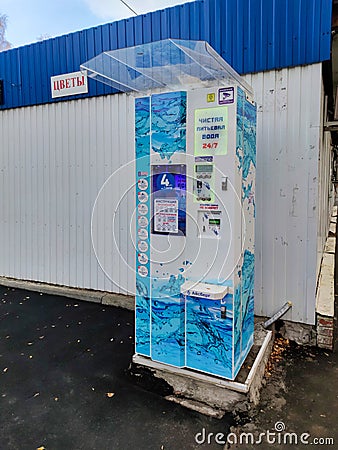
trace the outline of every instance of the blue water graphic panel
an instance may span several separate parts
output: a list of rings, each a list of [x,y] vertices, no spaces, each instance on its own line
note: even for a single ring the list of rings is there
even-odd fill
[[[135,145],[136,167],[136,200],[137,216],[136,239],[137,244],[136,255],[136,294],[135,298],[136,330],[136,353],[146,356],[150,356],[150,316],[151,312],[150,299],[150,248],[140,250],[143,242],[147,242],[150,235],[150,146],[150,98],[139,98],[135,100]],[[148,208],[148,214],[140,214],[144,205]]]
[[[185,338],[184,327],[184,301],[181,297],[165,298],[152,298],[151,304],[152,310],[152,330],[151,353],[151,358],[156,361],[183,368],[185,360],[184,343]]]
[[[169,160],[174,153],[184,153],[186,150],[186,92],[170,92],[168,93],[152,95],[152,103],[151,107],[152,119],[152,150],[160,155],[161,159],[165,159]]]
[[[234,353],[235,373],[237,367],[239,367],[241,352],[241,342],[242,332],[241,309],[241,281],[235,286],[234,299],[234,335],[233,339],[234,345]]]
[[[182,368],[185,361],[185,325],[184,320],[185,316],[184,299],[180,294],[181,286],[184,282],[184,277],[180,274],[177,276],[171,275],[169,279],[161,278],[153,278],[152,283],[151,318],[151,359]]]
[[[246,221],[247,231],[246,247],[244,251],[242,271],[241,276],[242,300],[241,307],[242,329],[241,356],[239,360],[243,363],[253,343],[254,323],[254,287],[255,265],[254,242],[255,193],[256,148],[256,105],[252,104],[248,99],[243,99],[244,108],[243,115],[243,164],[242,187],[242,203]]]
[[[226,306],[226,319],[221,317],[221,300],[213,300],[197,297],[186,296],[186,366],[189,368],[228,378],[232,378],[232,344],[233,322],[233,296],[229,293],[223,300]]]

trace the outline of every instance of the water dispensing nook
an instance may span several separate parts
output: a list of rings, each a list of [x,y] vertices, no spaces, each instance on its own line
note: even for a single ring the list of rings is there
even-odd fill
[[[233,378],[233,352],[234,344],[233,340],[234,336],[233,329],[234,325],[233,316],[233,293],[231,287],[191,281],[186,281],[181,287],[181,293],[185,301],[185,324],[186,336],[185,367],[203,372],[228,378]]]

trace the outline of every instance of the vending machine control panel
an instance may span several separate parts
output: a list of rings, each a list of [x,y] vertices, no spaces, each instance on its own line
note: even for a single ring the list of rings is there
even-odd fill
[[[194,188],[193,186],[195,201],[198,202],[214,202],[214,165],[209,163],[210,164],[202,163],[197,163],[194,167]]]

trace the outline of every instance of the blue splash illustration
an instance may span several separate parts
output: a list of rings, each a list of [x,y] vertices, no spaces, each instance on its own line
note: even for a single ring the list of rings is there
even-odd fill
[[[237,137],[236,154],[239,161],[239,168],[242,168],[243,172],[242,178],[246,181],[250,170],[250,163],[256,168],[256,107],[248,101],[246,100],[244,92],[238,87],[238,99],[237,122]],[[242,156],[240,150],[242,150]]]
[[[141,158],[141,157],[150,155],[150,97],[145,97],[143,98],[139,98],[135,100],[135,154],[136,158]]]
[[[248,250],[245,250],[242,271],[242,278],[241,282],[242,286],[241,322],[242,335],[241,356],[241,360],[246,357],[246,354],[248,350],[248,346],[252,343],[254,328],[254,275],[255,255]]]
[[[184,317],[184,301],[180,298],[172,298],[160,299],[152,298],[151,304],[152,312],[151,318],[152,324],[151,356],[154,360],[179,367],[183,367],[185,358],[185,349],[184,344],[185,340]]]
[[[186,92],[169,92],[171,93],[158,94],[152,95],[152,100],[151,111],[152,115],[151,122],[152,133],[151,140],[151,146],[154,152],[158,153],[162,159],[166,158],[169,160],[174,153],[186,151]]]
[[[141,279],[136,279],[136,290],[138,295],[145,297],[149,297],[148,288],[145,283],[140,280]]]
[[[184,298],[180,295],[181,287],[185,280],[183,276],[180,274],[176,276],[172,275],[167,279],[152,279],[152,286],[151,313],[151,325],[152,329],[151,338],[151,355],[152,359],[168,364],[180,367],[184,367],[185,357],[185,315]]]
[[[234,293],[234,350],[234,358],[235,362],[240,361],[241,349],[242,328],[241,317],[241,281],[236,286]]]
[[[232,308],[233,296],[229,294],[224,299],[226,306],[226,319],[221,319],[220,305],[220,301],[188,296],[186,298],[186,367],[217,375],[229,378],[232,378],[232,336],[233,314]]]
[[[256,168],[256,107],[246,99],[243,91],[238,87],[238,99],[237,122],[237,135],[236,156],[238,160],[238,170],[242,170],[242,200],[248,200],[249,206],[252,205],[254,217],[255,215],[255,209],[254,188],[253,183],[247,180],[249,174],[251,173],[252,167]]]
[[[255,259],[254,254],[245,249],[242,268],[240,275],[241,281],[236,287],[235,292],[235,319],[234,334],[235,356],[236,366],[238,369],[243,362],[253,342],[254,322],[254,263]]]
[[[149,298],[137,295],[135,299],[136,325],[136,352],[146,356],[150,356],[150,302]]]
[[[182,285],[185,281],[185,279],[181,273],[176,276],[171,274],[168,280],[167,278],[161,279],[153,279],[152,286],[152,296],[157,298],[174,297],[179,297]]]

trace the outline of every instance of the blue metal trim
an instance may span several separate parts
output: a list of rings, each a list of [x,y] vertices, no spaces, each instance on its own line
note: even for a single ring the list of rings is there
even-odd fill
[[[50,76],[79,70],[80,64],[104,51],[170,38],[205,40],[240,74],[320,62],[330,58],[332,0],[199,0],[181,5],[77,32],[0,53],[0,79],[4,80],[4,103],[0,109],[4,109],[113,93],[114,89],[89,79],[89,94],[52,100],[50,90]]]

